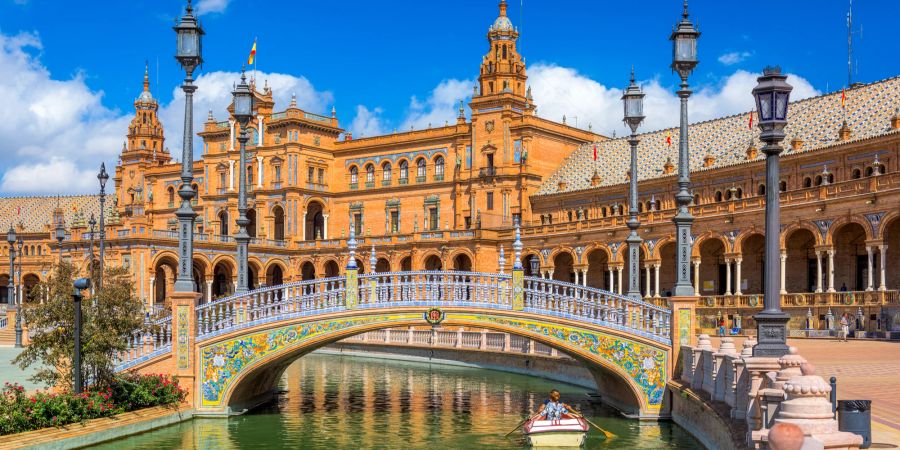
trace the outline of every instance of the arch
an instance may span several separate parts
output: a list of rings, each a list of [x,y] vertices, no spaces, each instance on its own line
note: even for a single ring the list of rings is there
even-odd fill
[[[402,159],[398,162],[399,172],[399,180],[408,180],[409,170],[409,161],[406,159]]]
[[[354,185],[358,184],[358,180],[359,170],[358,166],[354,165],[351,165],[349,169],[350,179],[350,185]]]
[[[34,289],[41,281],[40,276],[34,273],[27,273],[21,277],[21,282],[23,287],[22,298],[25,302],[38,301],[41,299],[33,299],[32,297]]]
[[[828,232],[825,237],[825,245],[834,245],[834,236],[840,229],[850,224],[856,224],[861,227],[865,235],[865,240],[870,240],[874,239],[874,235],[872,233],[872,228],[866,220],[857,216],[844,216],[835,220],[831,225]]]
[[[425,177],[427,172],[426,168],[427,164],[425,157],[420,157],[416,159],[416,174],[417,179],[421,179]]]
[[[229,235],[229,215],[226,209],[222,209],[217,215],[219,222],[219,234],[224,236],[225,235]]]
[[[387,273],[392,271],[390,261],[386,258],[382,257],[377,259],[374,271],[374,273]]]
[[[400,261],[400,271],[412,271],[412,257],[410,256],[405,256],[407,257],[403,257]]]
[[[811,223],[803,221],[799,221],[791,224],[784,228],[780,237],[780,245],[781,249],[786,249],[787,238],[795,232],[801,229],[809,231],[812,235],[814,240],[814,246],[823,244],[819,230]]]
[[[213,269],[212,298],[215,299],[231,295],[234,291],[234,278],[236,271],[236,266],[234,262],[230,257],[224,256],[220,256],[214,260]]]
[[[881,229],[882,242],[888,246],[884,254],[884,258],[879,266],[878,279],[879,290],[881,286],[880,280],[881,276],[880,272],[885,271],[885,283],[886,289],[896,289],[900,288],[900,270],[884,270],[888,267],[900,267],[900,213],[895,213],[888,217],[887,220],[882,222]]]
[[[727,266],[725,263],[724,257],[728,250],[725,240],[715,235],[709,235],[707,238],[695,244],[700,261],[699,272],[701,295],[721,295],[726,293],[726,274]]]
[[[844,291],[860,291],[868,288],[868,259],[866,246],[868,226],[864,226],[852,220],[848,220],[833,228],[832,237],[834,252],[833,260],[834,264],[834,285],[828,287]]]
[[[195,253],[192,263],[193,278],[194,288],[194,292],[201,294],[200,303],[205,303],[209,301],[207,289],[205,289],[205,281],[207,277],[208,268],[210,267],[208,258],[200,254]]]
[[[9,282],[9,278],[10,278],[9,274],[0,274],[0,304],[13,304],[9,296],[9,289],[7,289]]]
[[[466,248],[459,248],[449,253],[447,259],[450,263],[452,270],[456,270],[473,271],[473,262],[477,260],[477,259],[472,251]],[[457,265],[457,261],[458,261],[469,268],[462,269]],[[491,272],[496,271],[496,267],[489,266],[487,271]],[[482,269],[480,265],[478,269]],[[465,257],[462,259],[459,257]]]
[[[390,161],[385,161],[381,164],[382,176],[382,181],[390,183],[392,176],[392,167]]]
[[[366,182],[367,184],[374,183],[375,179],[375,169],[374,164],[370,163],[369,163],[365,165],[366,178]]]
[[[280,285],[284,283],[285,266],[281,262],[277,260],[273,260],[267,267],[265,273],[267,286],[276,286]]]
[[[421,322],[421,311],[388,310],[374,314],[370,311],[358,311],[338,317],[315,319],[296,319],[275,325],[269,324],[220,336],[199,344],[199,366],[197,391],[201,392],[200,407],[207,409],[221,408],[242,409],[274,388],[285,367],[298,358],[322,346],[363,332],[387,328],[407,327]],[[605,397],[628,413],[646,417],[658,414],[663,404],[670,350],[663,346],[613,330],[527,314],[512,316],[502,312],[486,310],[480,311],[445,309],[444,325],[448,326],[480,328],[523,336],[559,350],[581,362],[591,372]],[[233,353],[234,358],[222,358]]]
[[[556,280],[573,283],[575,282],[575,274],[574,270],[575,260],[574,254],[567,250],[563,250],[556,252],[555,256],[551,257],[553,264],[553,273],[552,278]]]
[[[547,258],[546,264],[552,264],[552,263],[560,253],[568,253],[572,260],[573,264],[576,264],[577,258],[575,253],[573,249],[567,246],[563,246],[561,247],[557,247],[552,250]]]
[[[311,261],[304,261],[301,265],[300,270],[301,280],[311,280],[316,278],[316,272],[314,263]]]
[[[443,262],[438,254],[426,254],[422,259],[423,263],[423,270],[434,270],[439,271],[443,269]]]
[[[473,267],[472,266],[472,260],[467,252],[458,252],[452,259],[452,264],[453,270],[458,271],[471,272]]]
[[[676,282],[676,257],[677,243],[674,238],[668,237],[658,242],[655,247],[660,266],[659,271],[659,278],[658,282],[661,292],[656,292],[657,296],[669,297]],[[690,264],[690,281],[693,285],[694,268],[694,264]]]
[[[796,226],[788,229],[783,233],[785,237],[783,250],[786,256],[785,267],[785,285],[783,289],[788,293],[805,292],[813,292],[816,287],[816,261],[815,248],[818,243],[818,231],[806,226]]]
[[[540,269],[541,263],[539,253],[529,252],[522,257],[522,261],[524,272],[524,276],[535,277],[540,277]],[[534,271],[532,268],[532,261],[536,260],[538,270]]]
[[[337,261],[333,259],[329,259],[324,261],[322,267],[322,272],[325,278],[330,278],[335,277],[340,275],[341,271],[340,267]]]
[[[325,208],[323,203],[318,201],[311,201],[306,205],[305,224],[305,240],[312,240],[325,238],[325,225],[324,220]]]
[[[742,278],[747,281],[746,288],[742,286],[741,290],[743,294],[762,294],[765,277],[764,265],[765,251],[765,238],[762,233],[751,231],[741,235],[739,240],[736,240],[736,247],[735,251],[741,253],[742,265]],[[736,280],[736,283],[741,283],[743,280]]]
[[[434,165],[434,175],[436,180],[439,180],[443,178],[444,174],[445,161],[443,155],[438,155],[433,159]]]
[[[276,205],[272,208],[273,222],[273,239],[277,241],[283,241],[285,238],[285,218],[284,209],[280,205]]]
[[[610,291],[611,287],[608,282],[608,275],[610,271],[611,254],[607,246],[596,245],[587,250],[584,257],[588,265],[587,280],[588,286],[604,289]]]
[[[729,251],[729,244],[728,240],[724,237],[720,235],[710,232],[708,232],[701,235],[694,241],[692,249],[692,257],[701,257],[700,249],[704,242],[710,240],[718,240],[722,245],[724,249],[724,253]]]

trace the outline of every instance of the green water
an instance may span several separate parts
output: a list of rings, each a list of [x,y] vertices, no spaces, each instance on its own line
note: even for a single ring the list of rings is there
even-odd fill
[[[564,401],[583,411],[594,422],[618,436],[608,442],[600,432],[591,430],[585,448],[646,449],[701,449],[702,445],[673,423],[642,423],[617,417],[614,412],[600,405],[589,403],[586,389],[538,378],[488,370],[433,364],[393,361],[345,356],[312,354],[299,359],[288,368],[282,383],[286,392],[273,404],[250,413],[225,419],[197,419],[106,444],[95,448],[120,449],[132,448],[157,450],[175,448],[210,449],[402,449],[477,449],[520,448],[524,446],[522,435],[516,432],[508,438],[502,437],[541,403],[550,389],[560,389]]]

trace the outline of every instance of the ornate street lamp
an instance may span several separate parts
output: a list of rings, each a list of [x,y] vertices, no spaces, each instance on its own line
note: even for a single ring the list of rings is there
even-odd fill
[[[95,219],[93,212],[90,217],[88,222],[89,228],[89,253],[90,259],[89,268],[89,272],[92,276],[94,273],[94,258],[93,249],[95,233],[95,227],[97,223]]]
[[[62,264],[62,254],[63,256],[62,244],[65,239],[65,221],[63,213],[58,208],[58,215],[56,219],[56,224],[55,229],[54,236],[58,243],[59,253],[59,263]]]
[[[99,230],[99,262],[98,287],[101,287],[103,278],[105,249],[105,224],[104,220],[105,212],[105,187],[108,180],[109,176],[105,169],[105,163],[101,163],[100,171],[97,176],[100,184],[100,207]]]
[[[21,310],[16,293],[15,284],[15,257],[16,251],[15,246],[17,239],[15,231],[11,223],[7,238],[9,246],[10,264],[10,272],[9,281],[7,286],[8,292],[8,298],[14,302],[16,310],[15,331],[15,348],[22,348]]]
[[[788,103],[792,86],[786,83],[786,75],[781,74],[780,68],[767,67],[752,92],[755,98],[758,115],[758,126],[761,131],[760,138],[765,144],[761,150],[766,154],[766,187],[764,278],[764,309],[754,316],[758,329],[758,343],[753,349],[753,356],[779,357],[788,353],[788,347],[786,343],[788,321],[790,316],[782,311],[780,305],[780,247],[779,243],[780,219],[779,190],[771,188],[778,185],[780,177],[779,170],[779,156],[783,149],[780,144],[785,137],[784,129],[787,124]]]
[[[682,19],[670,36],[673,46],[673,60],[670,67],[678,73],[681,79],[680,89],[676,92],[680,99],[680,130],[679,143],[678,182],[679,190],[675,197],[678,209],[673,219],[676,230],[676,281],[673,291],[673,296],[678,297],[695,296],[690,277],[691,233],[691,225],[694,219],[690,213],[689,206],[693,198],[690,192],[690,163],[688,133],[688,99],[691,94],[687,80],[689,76],[698,63],[697,56],[697,40],[700,35],[688,18],[687,1],[685,0]]]
[[[624,121],[632,131],[628,139],[631,153],[630,176],[630,189],[629,193],[630,199],[628,227],[631,231],[626,240],[628,247],[629,284],[627,295],[635,299],[641,299],[640,286],[639,252],[642,241],[637,232],[640,225],[638,218],[637,193],[638,168],[637,163],[637,148],[639,141],[637,137],[636,130],[644,118],[643,111],[643,94],[641,89],[635,82],[633,68],[632,70],[630,84],[624,92],[622,97],[624,108]]]
[[[192,148],[193,134],[193,93],[196,89],[192,76],[194,70],[203,63],[201,48],[204,31],[193,14],[193,10],[190,0],[188,1],[185,15],[181,17],[180,23],[173,28],[177,35],[176,58],[186,72],[186,76],[182,88],[185,94],[185,109],[181,179],[182,183],[178,192],[182,202],[175,214],[179,223],[179,262],[178,273],[174,288],[175,292],[193,292],[194,288],[192,265],[194,221],[197,215],[193,209],[191,201],[195,194],[191,186],[193,179],[193,152]]]
[[[233,91],[233,116],[240,126],[240,131],[238,139],[240,145],[239,172],[239,185],[238,206],[239,216],[237,220],[238,230],[235,236],[237,247],[238,281],[235,293],[244,293],[248,291],[249,270],[248,265],[248,245],[250,238],[246,228],[250,222],[246,216],[247,209],[246,188],[246,144],[249,138],[247,131],[247,126],[252,118],[254,101],[252,93],[246,82],[245,74],[242,69],[241,81]]]
[[[91,288],[91,282],[90,278],[81,278],[74,281],[72,297],[74,309],[74,336],[73,375],[73,387],[76,394],[82,393],[84,383],[82,380],[81,349],[82,309],[81,304],[83,297],[81,291]]]

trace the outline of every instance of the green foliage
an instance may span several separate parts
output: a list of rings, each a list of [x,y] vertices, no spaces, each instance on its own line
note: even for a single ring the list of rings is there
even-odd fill
[[[41,392],[27,397],[22,386],[6,383],[0,394],[0,435],[19,433],[43,428],[60,426],[113,415],[147,407],[176,405],[184,400],[186,392],[180,388],[174,376],[125,374],[116,376],[111,382],[111,386],[104,389],[93,387],[82,394],[64,393],[60,394]]]
[[[55,266],[51,277],[31,291],[35,296],[24,306],[23,317],[33,335],[31,343],[13,362],[24,368],[36,364],[40,367],[31,379],[35,382],[72,391],[72,359],[74,352],[74,304],[72,297],[74,279],[78,276],[75,266],[62,262]],[[127,339],[133,331],[141,327],[143,322],[142,303],[135,295],[131,276],[125,268],[106,268],[102,287],[97,287],[97,277],[93,279],[94,293],[84,292],[85,296],[82,302],[82,379],[102,387],[110,386],[114,378],[114,356],[127,348]],[[40,291],[50,293],[42,300],[38,296]]]

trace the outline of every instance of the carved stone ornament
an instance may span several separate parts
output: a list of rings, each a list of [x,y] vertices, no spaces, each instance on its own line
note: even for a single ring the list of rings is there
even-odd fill
[[[493,131],[494,129],[495,123],[494,125],[494,120],[489,120],[485,122],[485,130],[489,133]]]

